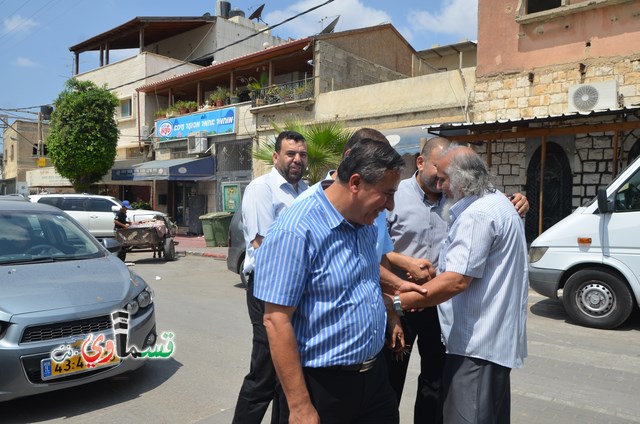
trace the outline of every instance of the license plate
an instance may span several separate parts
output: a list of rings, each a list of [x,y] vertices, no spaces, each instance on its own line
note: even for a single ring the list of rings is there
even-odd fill
[[[66,359],[63,363],[55,363],[51,358],[43,359],[41,362],[41,375],[43,380],[48,380],[62,377],[73,374],[81,373],[93,370],[98,368],[114,366],[120,363],[120,358],[114,355],[114,356],[110,361],[103,363],[97,363],[93,368],[88,368],[81,355],[77,355]]]

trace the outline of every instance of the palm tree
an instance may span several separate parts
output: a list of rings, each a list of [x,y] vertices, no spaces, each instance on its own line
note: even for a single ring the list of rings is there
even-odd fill
[[[271,125],[278,134],[284,130],[295,131],[303,135],[307,142],[308,165],[306,178],[309,184],[313,184],[323,179],[329,170],[336,169],[341,160],[343,147],[352,134],[352,131],[345,129],[343,122],[331,121],[312,123],[306,124],[299,120],[285,121],[283,128],[272,122]],[[270,165],[273,163],[272,156],[274,149],[275,137],[259,147],[252,156]]]

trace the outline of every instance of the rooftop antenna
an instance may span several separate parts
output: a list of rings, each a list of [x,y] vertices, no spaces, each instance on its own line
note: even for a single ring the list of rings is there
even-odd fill
[[[250,20],[255,19],[259,22],[261,21],[262,22],[266,25],[267,25],[261,17],[262,12],[265,6],[265,4],[263,4],[257,8],[249,17],[248,19]]]
[[[329,25],[322,30],[319,34],[328,34],[333,32],[340,18],[340,16],[339,16],[333,20]]]

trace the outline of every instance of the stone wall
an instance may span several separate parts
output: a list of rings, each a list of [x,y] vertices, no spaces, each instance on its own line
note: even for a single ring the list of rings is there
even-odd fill
[[[505,193],[510,194],[517,192],[525,193],[526,172],[525,161],[525,157],[526,145],[524,140],[506,140],[492,142],[488,144],[484,143],[475,147],[476,152],[480,154],[490,166],[489,169],[494,178],[494,185],[501,191]],[[491,149],[491,154],[490,159],[488,153],[489,146]]]

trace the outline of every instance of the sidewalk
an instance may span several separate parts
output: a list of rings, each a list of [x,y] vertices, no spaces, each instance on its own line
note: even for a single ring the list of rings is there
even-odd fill
[[[178,256],[187,255],[193,255],[207,257],[222,260],[226,260],[227,256],[227,247],[207,247],[204,236],[192,236],[178,235],[173,238],[178,244],[176,247],[176,253]]]

